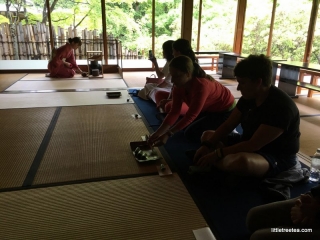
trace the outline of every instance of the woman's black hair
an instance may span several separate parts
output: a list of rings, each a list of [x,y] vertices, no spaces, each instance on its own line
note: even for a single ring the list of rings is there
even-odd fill
[[[181,56],[176,57],[170,62],[169,66],[177,69],[185,73],[192,73],[192,76],[195,77],[201,78],[205,78],[211,81],[215,81],[214,80],[211,76],[206,74],[204,70],[200,67],[198,63],[195,63],[190,57],[183,55],[179,55]]]
[[[174,58],[173,53],[173,51],[172,46],[174,42],[173,40],[169,40],[165,42],[164,42],[162,46],[163,51],[165,56],[165,58],[168,62],[170,61]]]
[[[194,62],[198,63],[198,59],[197,61],[194,51],[192,49],[190,42],[188,40],[180,38],[181,39],[175,40],[172,46],[174,50],[179,51],[181,55],[183,55],[187,56]]]
[[[82,43],[80,38],[79,37],[76,37],[72,38],[68,38],[68,41],[71,45],[72,42],[77,43],[79,44],[77,45],[81,46]]]

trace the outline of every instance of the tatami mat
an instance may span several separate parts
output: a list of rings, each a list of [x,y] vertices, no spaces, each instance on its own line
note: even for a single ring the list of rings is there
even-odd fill
[[[45,74],[41,73],[42,74],[28,74],[20,80],[25,81],[52,81],[71,80],[87,80],[90,78],[86,77],[82,77],[80,74],[76,74],[73,78],[53,78],[45,77]],[[116,73],[107,73],[109,74],[104,74],[104,77],[102,78],[92,78],[89,80],[94,80],[113,79],[121,79],[121,78],[120,74]]]
[[[118,104],[133,103],[133,101],[127,91],[128,90],[114,90],[117,92],[121,92],[121,97],[112,99],[108,98],[105,91],[76,92],[61,92],[39,93],[30,93],[8,94],[0,94],[0,109],[19,108],[49,107],[56,106],[72,106],[91,105]]]
[[[20,109],[0,110],[0,179],[0,188],[21,187],[26,177],[30,167],[36,155],[40,145],[44,137],[55,111],[55,108],[39,108],[37,109]]]
[[[131,175],[157,173],[156,166],[165,160],[159,160],[152,162],[142,163],[138,163],[133,156],[129,143],[132,141],[142,141],[141,137],[149,133],[142,120],[130,116],[137,112],[133,104],[126,104],[122,105],[112,105],[81,107],[64,107],[61,112],[50,142],[37,173],[33,185],[87,179]]]
[[[13,84],[18,81],[20,81],[18,80],[26,75],[27,74],[0,74],[0,92],[1,92],[5,90]]]
[[[24,91],[45,90],[77,90],[96,89],[103,88],[101,89],[127,88],[125,82],[121,79],[93,80],[71,80],[49,81],[19,81],[14,84],[5,91]]]
[[[300,130],[301,134],[300,141],[301,142],[300,147],[300,151],[305,154],[309,156],[313,155],[320,146],[320,134],[319,136],[320,130],[320,116],[316,116],[314,117],[306,117],[300,118]]]
[[[79,184],[12,192],[0,193],[0,208],[2,216],[0,220],[1,229],[0,234],[0,239],[55,239],[64,240],[77,239],[144,240],[180,240],[195,239],[192,230],[205,227],[207,224],[178,176],[175,174],[169,177],[149,176],[145,177]]]

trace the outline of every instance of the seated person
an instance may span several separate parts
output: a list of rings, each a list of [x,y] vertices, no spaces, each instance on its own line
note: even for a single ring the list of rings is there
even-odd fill
[[[235,105],[235,100],[229,89],[225,87],[217,81],[213,81],[206,78],[199,78],[195,76],[199,70],[199,65],[195,63],[188,56],[177,56],[169,63],[169,70],[172,77],[172,81],[174,85],[172,92],[172,107],[159,128],[150,136],[149,141],[150,144],[158,146],[166,143],[168,137],[185,128],[185,135],[189,138],[195,140],[199,140],[203,131],[209,129],[215,129],[227,119]],[[176,122],[180,115],[181,107],[184,102],[188,106],[188,110],[184,116],[176,124]]]
[[[81,46],[81,40],[78,36],[73,38],[69,38],[67,43],[64,45],[53,51],[52,50],[52,55],[50,60],[48,64],[48,69],[50,73],[45,75],[48,77],[57,78],[71,78],[75,75],[75,71],[82,73],[81,69],[80,69],[76,63],[74,55],[74,50]]]
[[[189,41],[185,39],[179,39],[175,41],[174,41],[172,45],[173,55],[175,57],[183,55],[188,56],[193,62],[198,63],[198,60],[197,60],[194,52]],[[170,111],[172,104],[172,99],[171,92],[169,91],[158,91],[155,95],[156,102],[157,106],[161,112],[167,113]],[[214,79],[211,76],[206,74],[204,70],[200,67],[198,68],[197,69],[197,74],[196,72],[197,77],[205,78],[206,77],[212,80]],[[188,108],[184,103],[181,109],[181,115],[183,115],[187,112]]]
[[[298,160],[296,154],[299,150],[300,130],[299,132],[300,118],[299,111],[296,105],[290,97],[284,92],[276,87],[271,85],[272,71],[272,64],[270,59],[263,55],[250,55],[249,57],[239,62],[234,69],[234,73],[238,82],[237,90],[241,92],[242,96],[239,100],[235,108],[229,118],[215,131],[205,131],[201,138],[202,145],[197,151],[194,158],[194,163],[199,166],[213,166],[220,170],[236,174],[241,176],[266,177],[272,177],[283,171],[295,166]],[[243,129],[243,134],[230,134],[239,124],[240,122]]]
[[[306,239],[310,240],[315,239],[320,239],[320,184],[318,186],[312,189],[310,193],[303,194],[299,197],[290,200],[280,201],[255,207],[248,212],[247,219],[247,227],[252,233],[250,240],[265,240],[270,239],[274,240],[291,239],[295,240]],[[303,229],[312,229],[312,232],[284,232],[287,229],[300,230]],[[279,232],[279,230],[283,231]]]
[[[140,90],[138,94],[139,97],[144,99],[147,100],[151,99],[152,101],[156,102],[155,95],[157,91],[161,90],[165,92],[170,92],[172,87],[171,78],[171,76],[169,72],[169,62],[173,59],[172,48],[172,43],[175,42],[171,40],[164,42],[162,46],[163,56],[166,60],[166,64],[161,71],[158,65],[157,60],[154,56],[150,59],[153,63],[155,67],[156,73],[158,78],[163,79],[164,77],[164,79],[160,84],[156,83],[146,83],[143,89]]]

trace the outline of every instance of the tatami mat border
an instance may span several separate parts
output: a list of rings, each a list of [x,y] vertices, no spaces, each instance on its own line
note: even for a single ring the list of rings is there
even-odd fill
[[[36,155],[31,166],[22,186],[24,186],[23,187],[32,185],[34,179],[41,162],[51,138],[53,132],[56,124],[57,122],[62,108],[58,107],[55,112],[49,125],[46,133],[40,145]]]
[[[50,90],[17,90],[19,91],[13,90],[7,90],[1,93],[11,94],[14,93],[16,94],[23,93],[45,93],[62,92],[83,92],[100,91],[114,91],[123,90],[127,90],[127,88],[91,88],[89,89],[68,89]]]
[[[58,182],[67,182],[88,179],[93,179],[116,176],[124,176],[149,173],[157,173],[157,165],[166,162],[158,151],[161,158],[157,160],[144,163],[138,163],[135,159],[130,148],[130,142],[135,141],[142,141],[141,137],[148,133],[142,119],[137,119],[131,116],[137,112],[133,104],[123,104],[121,105],[106,105],[71,107],[63,107],[47,149],[36,174],[33,185],[48,184]]]
[[[0,142],[1,162],[1,179],[0,183],[1,189],[10,188],[21,187],[24,183],[36,156],[39,156],[39,149],[44,139],[57,108],[25,109],[4,109],[0,110],[1,114],[1,138]]]

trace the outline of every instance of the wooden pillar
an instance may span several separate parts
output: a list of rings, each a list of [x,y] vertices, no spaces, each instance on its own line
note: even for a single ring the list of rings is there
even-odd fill
[[[235,30],[234,37],[234,41],[233,52],[240,54],[241,54],[242,48],[243,37],[245,18],[246,8],[247,4],[247,0],[238,0],[238,4],[236,18]]]
[[[155,51],[155,0],[153,0],[152,3],[152,50],[154,54]]]
[[[54,48],[53,34],[52,31],[51,16],[50,4],[49,0],[46,0],[47,12],[47,16],[49,27],[50,44],[51,48],[51,53]]]
[[[319,4],[319,0],[313,0],[311,12],[310,17],[309,25],[306,43],[305,51],[304,55],[303,62],[310,62],[310,56],[312,52],[312,45],[317,19]]]
[[[193,0],[182,0],[182,8],[181,27],[181,38],[183,38],[189,40],[191,44],[192,38],[192,28],[193,10]]]
[[[268,43],[267,47],[267,51],[266,55],[269,56],[271,56],[271,51],[272,41],[273,29],[275,16],[277,0],[273,0],[273,6],[271,19],[269,33]]]
[[[202,0],[200,0],[199,3],[199,12],[198,25],[198,29],[197,44],[197,49],[195,50],[199,51],[200,47],[200,39],[201,27],[201,23],[202,17],[201,19],[202,13]]]
[[[107,35],[106,20],[106,15],[105,0],[101,0],[102,19],[102,38],[103,36],[104,55],[105,65],[108,65],[108,39]]]

